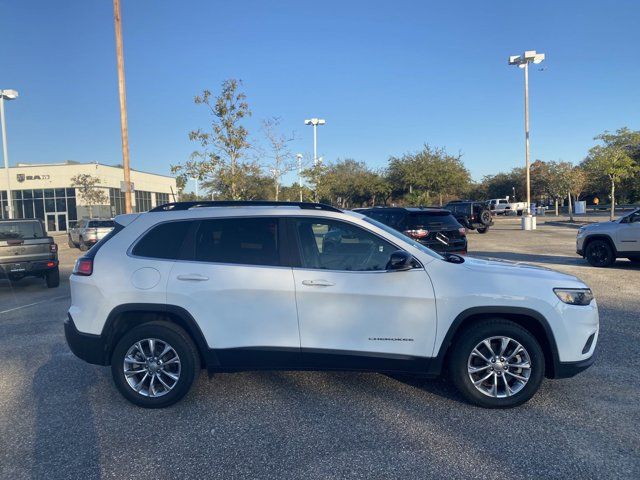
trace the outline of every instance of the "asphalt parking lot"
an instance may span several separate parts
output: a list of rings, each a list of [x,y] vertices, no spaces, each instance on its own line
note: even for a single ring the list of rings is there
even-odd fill
[[[72,356],[64,340],[62,325],[69,302],[68,274],[79,251],[67,248],[64,237],[59,241],[63,276],[60,288],[47,291],[42,280],[27,280],[12,286],[0,284],[0,478],[302,478],[640,478],[640,371],[637,360],[640,342],[640,268],[622,260],[610,269],[594,269],[575,254],[575,228],[540,225],[536,232],[520,232],[516,218],[500,219],[487,235],[469,233],[469,254],[528,262],[574,274],[592,287],[600,307],[601,331],[595,366],[573,379],[546,381],[530,403],[509,411],[486,410],[465,404],[447,380],[423,380],[369,373],[325,373],[291,372],[220,374],[210,379],[204,371],[189,395],[180,403],[166,410],[144,410],[127,403],[114,388],[108,368],[89,365]]]

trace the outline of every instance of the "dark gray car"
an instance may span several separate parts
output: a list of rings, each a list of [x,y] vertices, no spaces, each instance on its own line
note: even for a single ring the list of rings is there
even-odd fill
[[[59,283],[58,252],[57,246],[52,237],[48,236],[41,220],[35,219],[18,219],[14,220],[0,220],[0,276],[7,278],[12,281],[16,281],[28,276],[45,278],[47,287],[51,288],[58,287]]]

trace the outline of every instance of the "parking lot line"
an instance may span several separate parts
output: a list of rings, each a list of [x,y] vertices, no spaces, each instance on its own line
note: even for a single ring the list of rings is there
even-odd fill
[[[28,304],[1,311],[0,310],[0,314],[10,313],[11,312],[25,308],[31,307],[37,305],[52,301],[69,298],[71,297],[67,294],[66,296],[62,296],[50,298],[40,301]]]

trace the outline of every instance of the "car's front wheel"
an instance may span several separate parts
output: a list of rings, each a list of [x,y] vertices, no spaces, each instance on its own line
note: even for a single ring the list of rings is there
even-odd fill
[[[487,408],[506,408],[518,406],[526,402],[537,392],[544,376],[544,355],[539,344],[530,332],[513,322],[499,319],[481,321],[465,329],[455,342],[449,365],[450,374],[453,382],[465,398],[472,403]]]
[[[605,240],[595,239],[588,243],[585,253],[586,259],[592,266],[599,267],[608,267],[615,263],[615,255],[609,243]]]
[[[111,363],[112,376],[117,387],[124,397],[136,405],[147,408],[162,408],[176,403],[190,390],[200,366],[197,350],[188,334],[181,328],[168,322],[149,322],[134,328],[128,332],[119,340],[112,354]]]
[[[476,229],[479,234],[484,234],[488,232],[489,228],[490,227],[481,227]]]

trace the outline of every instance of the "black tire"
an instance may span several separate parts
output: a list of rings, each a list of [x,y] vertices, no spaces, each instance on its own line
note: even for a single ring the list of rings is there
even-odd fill
[[[614,264],[616,259],[614,252],[608,241],[601,239],[596,239],[589,242],[585,251],[585,257],[589,263],[591,265],[595,267],[608,267]]]
[[[89,248],[82,238],[83,237],[79,237],[79,242],[78,246],[81,252],[82,251],[87,251]]]
[[[488,232],[489,228],[490,227],[480,227],[476,229],[479,234],[484,234]]]
[[[631,262],[636,263],[640,263],[640,256],[638,257],[630,257],[628,258]]]
[[[68,246],[71,248],[76,248],[76,246],[74,242],[72,240],[70,234],[68,237]]]
[[[60,268],[56,267],[50,270],[45,273],[45,280],[47,288],[57,288],[60,283],[60,278],[59,269]]]
[[[511,321],[500,319],[490,319],[472,325],[464,330],[455,340],[449,360],[449,374],[454,384],[465,398],[471,403],[486,408],[511,408],[527,402],[538,390],[544,377],[545,361],[543,352],[538,342],[530,332]],[[503,373],[494,373],[488,378],[497,382],[498,392],[502,391],[502,396],[490,396],[480,391],[474,384],[468,371],[468,363],[474,348],[484,340],[493,337],[507,337],[520,344],[525,350],[529,357],[530,373],[526,382],[522,387],[513,374]],[[515,389],[519,387],[518,391],[507,397],[504,381],[506,377]],[[512,365],[505,369],[520,375],[524,375],[525,369],[515,369]],[[515,350],[516,345],[510,341],[505,352],[505,358],[511,353],[511,349]],[[500,344],[495,339],[491,344],[498,350]],[[522,358],[518,355],[515,363],[521,362]]]
[[[197,350],[189,335],[181,328],[171,323],[162,321],[154,321],[135,327],[123,335],[114,349],[111,360],[112,377],[117,388],[125,398],[136,405],[146,408],[164,408],[177,402],[188,393],[200,369],[200,362]],[[136,391],[129,384],[124,373],[124,360],[130,348],[138,342],[148,338],[164,342],[171,346],[178,355],[180,362],[180,369],[177,381],[167,393],[156,397],[146,396]]]
[[[480,214],[480,221],[483,225],[488,226],[491,224],[492,220],[491,212],[488,210],[484,209]]]

